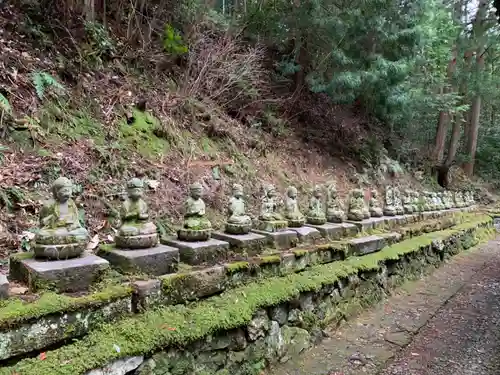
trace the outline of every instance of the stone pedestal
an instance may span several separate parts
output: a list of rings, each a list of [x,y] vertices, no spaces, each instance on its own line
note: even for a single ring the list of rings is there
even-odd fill
[[[88,290],[92,283],[100,280],[103,275],[109,268],[109,262],[106,260],[95,255],[83,255],[80,257],[67,260],[54,261],[38,260],[33,258],[31,253],[24,253],[11,256],[10,261],[9,279],[26,283],[31,290],[45,289],[49,289],[61,292],[78,292]]]
[[[230,245],[228,242],[219,240],[214,238],[211,238],[205,241],[191,242],[183,241],[179,239],[171,238],[162,239],[162,244],[168,245],[179,249],[180,261],[187,264],[192,265],[208,264],[212,265],[222,261],[226,261],[230,251]]]
[[[373,235],[370,236],[353,239],[348,242],[349,248],[349,255],[364,255],[379,251],[387,245],[387,241],[384,237]]]
[[[172,273],[177,271],[177,267],[179,262],[179,249],[164,245],[158,245],[158,246],[146,249],[130,249],[108,248],[104,246],[100,247],[99,255],[110,262],[112,267],[117,269],[123,273],[138,273],[156,276]]]
[[[224,241],[229,243],[231,251],[237,253],[245,253],[249,256],[257,255],[261,253],[265,248],[267,243],[267,239],[265,236],[255,233],[251,232],[247,234],[231,234],[223,232],[214,232],[212,235],[213,238]]]
[[[354,224],[345,222],[343,223],[328,223],[321,225],[313,225],[307,224],[306,226],[313,228],[319,231],[323,238],[330,240],[338,240],[342,238],[355,235],[358,231],[358,227]]]
[[[256,230],[257,230],[265,232],[278,232],[283,230],[288,227],[288,222],[284,220],[280,220],[266,221],[259,220],[257,221]]]
[[[284,230],[273,232],[269,232],[258,230],[252,230],[252,232],[261,235],[265,236],[267,239],[267,245],[278,250],[284,250],[292,248],[296,246],[298,242],[298,236],[296,231],[292,230]]]
[[[323,238],[320,232],[316,229],[312,227],[308,226],[301,226],[303,227],[298,227],[296,228],[292,227],[287,229],[296,232],[298,237],[298,242],[302,244],[315,244],[321,241]]]
[[[369,230],[376,229],[383,229],[386,223],[386,221],[384,217],[375,217],[373,218],[365,219],[361,221],[351,221],[349,220],[345,222],[348,223],[356,225],[360,231],[364,231],[365,232]]]

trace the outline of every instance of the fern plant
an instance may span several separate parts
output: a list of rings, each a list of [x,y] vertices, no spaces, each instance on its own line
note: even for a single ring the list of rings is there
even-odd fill
[[[11,113],[12,109],[9,102],[5,96],[0,93],[0,111],[3,112]]]
[[[166,24],[163,37],[163,46],[166,52],[175,55],[175,56],[182,55],[188,52],[188,46],[183,42],[182,37],[178,31],[173,28],[170,24]]]
[[[39,71],[32,73],[32,77],[34,88],[35,86],[36,93],[39,99],[43,99],[47,89],[53,88],[59,91],[64,91],[64,86],[57,81],[53,76],[45,72]]]

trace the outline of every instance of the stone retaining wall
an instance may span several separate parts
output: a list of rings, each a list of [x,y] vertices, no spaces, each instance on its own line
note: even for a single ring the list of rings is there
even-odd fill
[[[368,306],[382,297],[405,279],[418,276],[429,267],[438,265],[448,257],[477,244],[479,239],[491,233],[492,219],[483,217],[475,222],[463,223],[452,229],[409,239],[367,256],[350,258],[344,261],[314,266],[298,274],[271,278],[244,286],[193,305],[168,307],[119,321],[112,325],[104,325],[100,331],[94,331],[80,341],[46,353],[45,361],[23,360],[13,366],[0,369],[0,374],[52,374],[71,375],[88,374],[141,375],[158,374],[251,375],[272,361],[284,361],[299,353],[321,338],[321,328],[328,323],[334,323],[347,318],[363,307]],[[149,353],[165,347],[170,348],[145,357]]]

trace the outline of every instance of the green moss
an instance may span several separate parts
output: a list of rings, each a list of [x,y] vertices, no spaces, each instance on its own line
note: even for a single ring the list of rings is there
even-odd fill
[[[32,252],[23,252],[21,253],[16,253],[11,255],[10,257],[14,259],[19,261],[28,259],[32,259],[34,257],[34,253]]]
[[[249,262],[243,261],[239,262],[237,262],[231,263],[226,265],[226,269],[229,274],[231,274],[236,273],[241,271],[245,271],[249,270],[251,266]]]
[[[114,244],[99,244],[99,251],[105,252],[109,252],[115,249],[116,248]]]
[[[282,262],[280,256],[276,255],[271,255],[269,256],[263,256],[259,257],[259,260],[261,265],[266,264],[274,264]]]
[[[183,282],[191,276],[190,273],[178,273],[174,274],[171,274],[160,277],[163,292],[169,294],[167,293],[171,293],[175,290],[176,286]]]
[[[296,249],[298,250],[294,250],[293,253],[295,256],[295,257],[299,258],[305,256],[309,253],[309,251],[301,249]],[[324,249],[327,250],[328,250],[328,248]]]
[[[84,307],[100,306],[111,301],[121,298],[127,297],[132,294],[132,290],[129,286],[115,285],[88,295],[80,297],[71,297],[50,292],[43,293],[38,300],[31,302],[26,302],[18,298],[12,298],[0,302],[0,327],[12,326],[21,322],[33,319],[50,314],[75,311]]]
[[[100,367],[115,359],[147,353],[169,346],[184,346],[207,335],[247,325],[257,309],[282,303],[298,297],[300,293],[314,291],[325,285],[330,285],[342,278],[346,278],[361,271],[378,270],[384,260],[395,260],[410,253],[419,251],[432,243],[437,238],[445,240],[464,231],[473,232],[478,226],[491,224],[491,219],[488,215],[488,220],[480,216],[477,221],[466,223],[458,230],[446,230],[432,236],[427,235],[411,239],[383,249],[379,252],[356,258],[350,258],[345,261],[315,266],[301,273],[266,279],[229,291],[222,295],[189,305],[170,306],[159,310],[149,311],[141,315],[124,319],[116,323],[102,325],[101,329],[93,331],[78,342],[47,352],[45,361],[34,358],[22,360],[13,366],[0,369],[0,375],[10,375],[15,372],[25,375],[35,374],[76,375],[82,374],[89,370]],[[116,351],[115,346],[120,347],[120,352]],[[367,301],[360,300],[361,306]],[[375,300],[379,296],[369,296]]]

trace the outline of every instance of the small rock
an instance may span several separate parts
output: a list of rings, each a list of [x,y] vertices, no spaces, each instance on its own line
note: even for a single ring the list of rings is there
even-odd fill
[[[91,370],[84,375],[124,375],[138,368],[142,364],[144,360],[144,356],[136,356],[134,357],[129,357],[122,359],[117,360],[113,362],[105,367],[99,369]]]
[[[283,325],[287,323],[288,317],[288,313],[286,305],[277,305],[279,306],[275,306],[270,309],[270,314],[271,320],[277,321],[280,325]]]
[[[259,310],[254,317],[247,327],[248,337],[250,341],[255,341],[259,338],[264,337],[266,332],[269,330],[270,322],[269,318],[265,310]]]
[[[314,309],[313,298],[313,294],[311,293],[303,293],[299,298],[299,302],[301,310],[306,311],[313,311]]]

